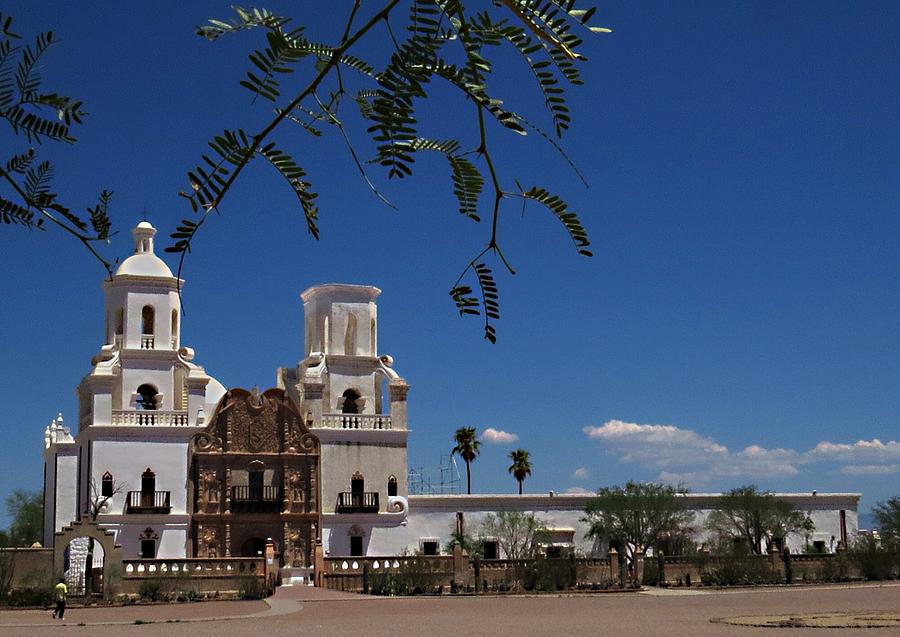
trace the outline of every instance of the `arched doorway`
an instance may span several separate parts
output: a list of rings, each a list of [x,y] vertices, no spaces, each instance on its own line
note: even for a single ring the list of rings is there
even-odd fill
[[[104,580],[105,552],[101,543],[89,536],[81,536],[70,539],[65,548],[63,562],[63,573],[70,597],[102,597],[104,593]]]
[[[258,557],[264,555],[266,542],[263,538],[253,537],[248,539],[242,544],[240,552],[242,557]]]

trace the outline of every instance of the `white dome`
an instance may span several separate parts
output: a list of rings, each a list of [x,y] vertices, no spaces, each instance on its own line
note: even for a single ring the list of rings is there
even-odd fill
[[[150,253],[139,253],[129,257],[122,262],[116,270],[115,275],[133,275],[144,276],[165,277],[172,278],[173,274],[165,262],[154,254]]]
[[[167,264],[161,259],[155,255],[153,247],[153,238],[157,231],[148,221],[141,221],[132,231],[135,241],[135,253],[123,261],[116,271],[115,275],[128,275],[173,278],[173,274]]]

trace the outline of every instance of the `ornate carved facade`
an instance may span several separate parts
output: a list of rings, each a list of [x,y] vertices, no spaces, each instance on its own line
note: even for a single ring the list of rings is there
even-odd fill
[[[257,390],[231,389],[220,401],[206,429],[193,437],[191,444],[191,484],[193,497],[192,530],[193,555],[203,557],[256,556],[268,538],[274,539],[284,566],[310,566],[312,559],[312,550],[319,537],[319,441],[312,433],[295,405],[282,389],[270,389],[259,395]]]

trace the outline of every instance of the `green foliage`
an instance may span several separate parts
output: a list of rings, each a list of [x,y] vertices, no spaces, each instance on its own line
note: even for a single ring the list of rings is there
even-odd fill
[[[896,544],[884,544],[876,538],[870,535],[866,535],[858,538],[850,547],[849,558],[866,580],[879,580],[892,579],[900,576],[900,553]]]
[[[353,2],[341,38],[330,44],[308,40],[304,27],[292,27],[290,19],[260,8],[234,7],[235,15],[226,20],[213,19],[196,32],[209,41],[250,30],[263,31],[265,45],[249,52],[250,70],[244,72],[239,84],[275,107],[273,119],[256,134],[227,133],[210,143],[216,154],[187,173],[190,188],[184,196],[200,219],[178,226],[166,251],[180,254],[179,273],[197,232],[220,204],[244,167],[259,155],[268,160],[285,179],[303,208],[309,233],[318,239],[318,212],[306,171],[271,139],[283,121],[292,121],[317,138],[326,135],[321,123],[337,128],[364,180],[379,199],[391,206],[369,177],[343,123],[342,106],[349,96],[364,124],[373,148],[370,163],[382,167],[388,179],[411,177],[417,154],[426,151],[443,153],[449,165],[451,186],[461,214],[478,223],[481,219],[482,195],[488,175],[494,196],[490,204],[491,230],[486,246],[467,264],[449,294],[461,316],[482,315],[485,340],[496,342],[495,322],[500,316],[498,285],[489,258],[497,259],[510,274],[515,273],[501,251],[497,224],[501,200],[517,195],[544,204],[564,226],[582,256],[591,256],[586,232],[576,213],[568,208],[561,198],[537,187],[517,193],[505,191],[488,142],[488,121],[500,125],[491,134],[538,132],[572,165],[559,144],[540,128],[507,106],[492,85],[493,77],[507,69],[497,69],[486,51],[505,43],[513,47],[525,63],[542,95],[557,139],[573,123],[563,86],[582,84],[577,65],[586,58],[575,50],[583,44],[572,28],[609,32],[588,24],[597,10],[576,8],[573,0],[497,0],[489,10],[469,12],[463,0],[390,0],[378,10],[361,10],[362,3]],[[474,145],[461,142],[463,130],[455,120],[451,139],[441,134],[436,142],[420,135],[419,111],[428,104],[432,83],[445,84],[473,107],[471,123],[478,140]],[[381,65],[347,52],[361,39],[372,40],[381,25],[390,54]],[[405,4],[405,29],[395,32],[392,25]],[[290,83],[300,68],[309,69],[308,77],[292,88]],[[300,64],[308,57],[315,62],[309,68]],[[342,67],[356,73],[342,74]]]
[[[694,517],[693,512],[687,510],[680,495],[685,493],[685,489],[658,483],[640,483],[629,481],[625,485],[601,488],[587,506],[583,520],[590,525],[587,536],[607,541],[624,549],[627,556],[631,558],[634,550],[640,549],[645,552],[649,547],[658,550],[671,538],[685,535],[690,532],[690,525]]]
[[[513,475],[518,482],[519,486],[519,493],[521,496],[523,489],[523,484],[525,477],[532,475],[532,465],[530,459],[530,452],[520,448],[509,453],[508,457],[512,462],[508,468],[508,472]]]
[[[166,597],[163,584],[159,578],[149,578],[141,581],[138,593],[141,598],[154,602],[163,601]]]
[[[744,540],[753,554],[763,554],[768,552],[768,548],[773,538],[784,538],[792,533],[813,531],[814,525],[809,518],[786,502],[779,500],[770,491],[760,491],[754,484],[733,489],[721,497],[719,508],[711,513],[707,520],[707,528],[722,537]]]
[[[882,541],[892,543],[900,543],[900,496],[894,496],[886,501],[876,504],[873,508],[873,513],[878,524]]]
[[[246,576],[240,579],[239,592],[239,598],[243,600],[256,600],[266,598],[266,589],[260,578],[255,576]]]
[[[511,560],[534,558],[538,553],[539,545],[548,541],[549,534],[545,525],[534,514],[517,511],[501,511],[486,515],[481,525],[480,534],[481,538],[496,538],[502,555]]]
[[[370,575],[370,591],[371,595],[388,596],[400,596],[430,594],[435,592],[444,576],[436,567],[435,563],[426,556],[414,556],[404,560],[399,571],[389,571],[383,570],[373,571]]]
[[[12,17],[0,15],[0,119],[8,124],[13,135],[24,137],[29,144],[39,144],[48,141],[74,143],[73,127],[82,124],[85,114],[82,101],[54,92],[45,91],[39,70],[45,55],[57,41],[52,31],[40,32],[31,44],[19,44],[22,37],[12,31]],[[52,184],[53,166],[47,159],[39,161],[33,147],[16,153],[11,140],[3,146],[14,154],[4,161],[0,158],[0,185],[6,192],[0,189],[0,224],[17,225],[27,229],[44,229],[47,221],[78,239],[111,275],[113,265],[102,257],[91,244],[98,241],[106,242],[110,236],[109,202],[112,192],[102,191],[98,206],[87,209],[87,217],[72,212],[71,207],[61,204]]]
[[[763,556],[746,555],[748,556],[733,555],[729,556],[718,556],[707,564],[706,568],[701,571],[701,579],[704,585],[722,586],[774,584],[783,582],[781,575],[773,569],[770,561]]]
[[[9,531],[9,541],[12,546],[26,547],[43,540],[43,493],[39,491],[30,492],[23,490],[16,490],[6,498],[5,504],[7,512],[12,521]]]
[[[476,459],[480,452],[481,443],[478,439],[475,427],[462,427],[457,429],[454,435],[454,439],[455,445],[451,451],[451,455],[459,455],[466,462],[467,482],[467,493],[471,494],[471,481],[470,464]]]

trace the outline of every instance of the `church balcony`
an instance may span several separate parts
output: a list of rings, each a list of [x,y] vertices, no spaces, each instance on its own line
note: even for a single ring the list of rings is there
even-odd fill
[[[167,514],[171,512],[170,491],[129,491],[127,495],[125,514],[153,513],[160,514]]]
[[[338,495],[338,501],[336,509],[336,513],[377,513],[379,510],[379,492],[340,492]]]
[[[392,424],[391,416],[383,414],[358,414],[336,413],[334,414],[323,414],[322,419],[322,427],[332,429],[373,430],[392,430]]]
[[[277,486],[268,486],[252,487],[248,485],[231,486],[230,512],[235,513],[280,513],[283,502],[283,490]]]
[[[188,414],[187,411],[142,410],[112,410],[112,426],[189,426]]]

